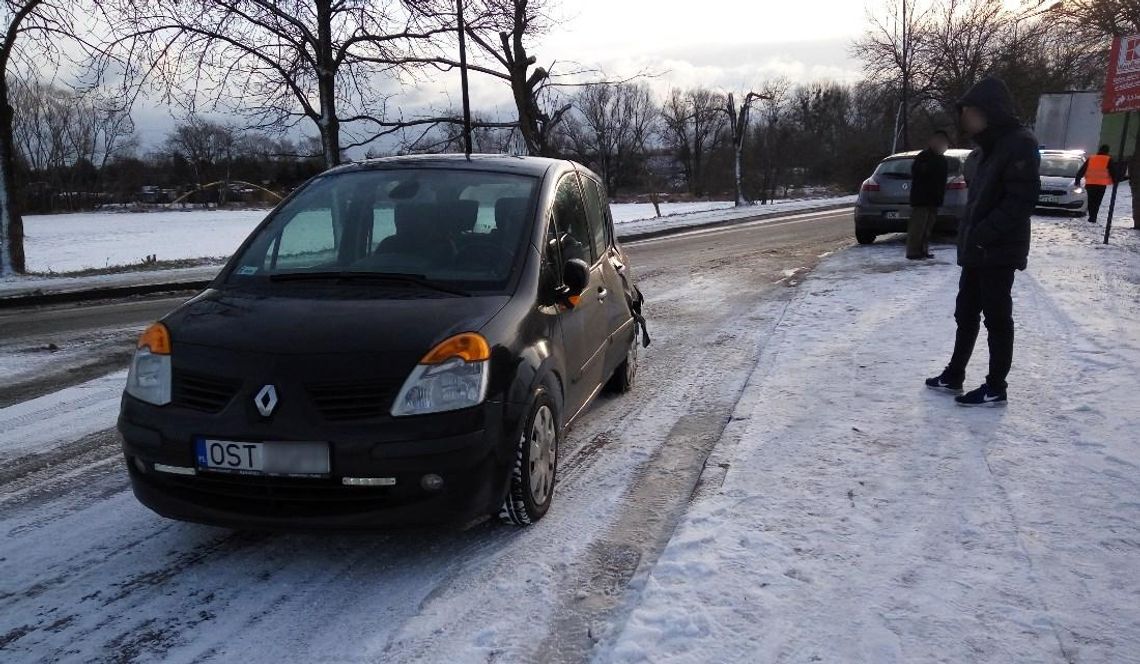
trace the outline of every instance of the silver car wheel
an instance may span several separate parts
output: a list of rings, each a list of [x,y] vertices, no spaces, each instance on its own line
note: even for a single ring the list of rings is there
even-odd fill
[[[557,435],[554,414],[548,406],[542,405],[535,415],[530,433],[529,468],[531,495],[536,505],[545,504],[550,498],[553,489],[557,450]]]

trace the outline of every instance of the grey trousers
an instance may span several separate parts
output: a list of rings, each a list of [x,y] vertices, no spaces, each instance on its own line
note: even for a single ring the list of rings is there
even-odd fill
[[[908,227],[906,254],[908,258],[924,258],[929,253],[929,244],[937,218],[937,208],[929,207],[914,207],[911,212]]]

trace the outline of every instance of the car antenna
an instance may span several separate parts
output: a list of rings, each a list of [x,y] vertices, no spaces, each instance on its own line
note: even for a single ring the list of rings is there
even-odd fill
[[[456,0],[456,4],[459,46],[460,65],[463,117],[463,139],[466,158],[470,160],[472,153],[471,118],[468,79],[468,74],[466,50],[465,25],[463,11],[463,0]]]

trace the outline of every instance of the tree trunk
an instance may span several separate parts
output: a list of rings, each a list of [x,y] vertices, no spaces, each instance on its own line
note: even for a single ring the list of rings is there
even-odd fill
[[[16,203],[15,170],[13,127],[14,112],[8,101],[9,92],[6,79],[0,72],[0,276],[5,276],[26,271],[24,244],[23,222]]]
[[[322,144],[322,150],[326,168],[331,168],[341,164],[340,129],[336,106],[336,67],[334,59],[332,41],[332,0],[318,0],[317,5],[317,20],[319,53],[317,55],[318,64],[317,69],[320,115],[317,122]]]
[[[739,140],[734,151],[735,155],[734,164],[735,171],[734,175],[736,199],[735,206],[740,207],[750,205],[744,195],[742,180],[742,162],[743,140]]]

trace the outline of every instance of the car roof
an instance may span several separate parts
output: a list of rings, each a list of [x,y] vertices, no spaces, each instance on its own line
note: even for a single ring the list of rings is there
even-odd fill
[[[918,150],[896,153],[885,157],[882,161],[896,160],[899,159],[912,158],[918,155],[920,151]],[[968,149],[959,149],[954,148],[946,150],[946,156],[965,158],[973,151]]]
[[[1085,158],[1086,154],[1085,150],[1075,149],[1070,150],[1058,149],[1041,149],[1040,152],[1043,156],[1048,156],[1069,157],[1077,159],[1081,159]]]
[[[494,172],[508,173],[541,177],[556,165],[570,166],[572,162],[542,157],[518,156],[499,154],[473,154],[468,156],[461,154],[424,154],[387,157],[364,160],[347,164],[331,169],[326,173],[336,173],[375,169],[402,168],[437,168],[441,169],[456,168]]]

